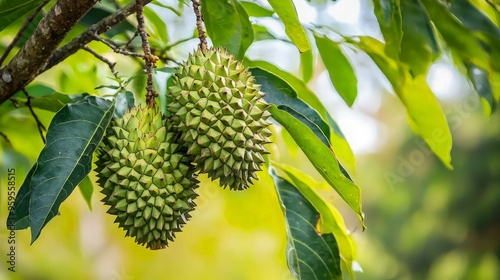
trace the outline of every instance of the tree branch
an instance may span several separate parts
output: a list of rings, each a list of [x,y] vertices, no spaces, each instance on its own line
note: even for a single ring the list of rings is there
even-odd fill
[[[65,23],[65,29],[70,30],[83,15],[94,5],[97,0],[59,0],[58,2],[44,18],[26,44],[6,67],[0,70],[0,104],[31,82],[35,77],[59,63],[82,48],[89,43],[95,40],[95,34],[101,34],[107,31],[117,24],[123,21],[127,17],[135,12],[137,8],[134,2],[117,11],[93,25],[88,29],[66,45],[55,51],[54,50],[66,34],[63,35],[53,36],[59,40],[55,42],[51,39],[47,39],[43,32],[41,37],[39,32],[35,34],[37,30],[41,30],[42,22],[49,21],[53,23],[57,29],[61,29],[63,24],[60,23]],[[33,69],[26,67],[27,62],[31,65],[31,55],[25,51],[21,55],[21,51],[26,47],[30,43],[29,52],[38,49],[45,49],[44,55],[37,55],[39,60],[43,59],[43,63],[38,62]],[[54,9],[56,5],[60,5],[58,12],[60,17],[63,13],[60,12],[65,10],[64,14],[70,14],[71,21],[54,19]],[[20,61],[25,69],[17,67],[10,66],[19,55],[18,62]],[[81,2],[86,3],[92,3],[88,9],[83,12]],[[52,27],[42,29],[47,33],[54,35]],[[153,0],[143,0],[144,6]],[[49,41],[51,44],[43,45],[44,41]],[[63,9],[59,2],[65,3]],[[43,25],[47,27],[47,22]]]
[[[156,67],[155,64],[157,58],[151,54],[151,49],[147,37],[148,36],[145,29],[145,22],[143,12],[143,0],[135,0],[138,7],[136,14],[136,16],[138,23],[138,32],[140,36],[142,41],[142,45],[145,56],[144,57],[146,70],[147,72],[146,100],[150,107],[154,107],[155,103],[154,99],[158,94],[153,91],[153,85],[152,68]]]
[[[2,103],[15,93],[23,88],[33,80],[66,35],[91,8],[96,4],[98,0],[58,0],[40,22],[26,43],[21,49],[4,68],[0,69],[0,104]]]
[[[47,65],[39,72],[41,73],[49,69],[62,61],[71,55],[75,53],[84,46],[93,41],[96,40],[95,36],[103,33],[107,31],[117,24],[123,21],[130,15],[136,12],[137,8],[134,1],[128,5],[121,9],[116,11],[112,14],[93,25],[88,29],[77,37],[72,40],[71,42],[59,49],[55,52],[47,63]],[[144,0],[144,6],[153,0]]]
[[[192,0],[194,10],[196,17],[196,25],[198,32],[198,36],[200,41],[199,46],[200,50],[204,53],[205,53],[207,49],[207,45],[206,34],[203,27],[203,16],[200,9],[201,4],[199,0]]]

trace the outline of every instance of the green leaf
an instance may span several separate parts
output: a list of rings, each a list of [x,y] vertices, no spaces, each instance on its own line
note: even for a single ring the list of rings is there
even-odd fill
[[[326,146],[330,147],[329,139],[330,135],[330,129],[325,121],[321,117],[316,110],[312,108],[306,103],[297,97],[296,92],[284,81],[278,77],[260,68],[251,68],[250,70],[255,78],[257,83],[261,85],[261,90],[267,94],[264,98],[268,103],[273,104],[279,107],[285,106],[292,110],[297,114],[301,115],[300,119],[314,131],[317,133],[318,138],[320,138]]]
[[[329,139],[324,133],[322,129],[315,123],[303,115],[291,108],[285,105],[279,105],[278,108],[288,113],[300,121],[312,130],[316,136],[320,139],[325,146],[330,147],[331,147],[331,144]],[[329,133],[328,125],[321,120],[320,126],[321,125],[328,129],[327,132]]]
[[[92,210],[91,200],[93,191],[93,186],[92,182],[89,177],[90,176],[86,176],[78,185],[82,195],[90,210]]]
[[[254,33],[246,12],[242,5],[236,0],[202,0],[202,11],[207,32],[212,41],[214,46],[217,47],[220,45],[226,48],[230,53],[235,55],[236,59],[241,60],[244,56],[245,52],[253,41]]]
[[[116,97],[114,115],[114,117],[120,118],[130,109],[134,106],[135,102],[135,98],[133,93],[129,91],[125,91],[127,92],[120,92]]]
[[[268,9],[262,6],[252,2],[242,1],[241,4],[244,8],[248,14],[249,16],[258,17],[272,17],[274,13],[274,11]]]
[[[434,32],[429,17],[420,1],[421,0],[409,0],[401,2],[401,6],[403,35],[401,45],[400,60],[408,65],[413,76],[427,73],[428,70],[431,64],[439,55],[439,51]]]
[[[341,96],[348,106],[352,106],[357,96],[357,80],[356,75],[349,61],[340,49],[337,43],[333,42],[328,38],[315,35],[316,44],[318,48],[321,57],[325,66],[328,71],[331,82],[339,94]]]
[[[41,109],[54,112],[57,112],[67,104],[76,102],[68,95],[56,92],[51,94],[35,98],[30,101],[32,107]],[[26,103],[27,99],[19,99],[19,105],[25,107],[26,107]]]
[[[351,148],[344,135],[335,121],[329,114],[327,118],[328,123],[333,132],[330,137],[330,141],[334,152],[336,156],[339,160],[342,163],[350,169],[350,171],[355,171],[356,167],[354,154]],[[340,166],[342,170],[342,165],[340,165]],[[345,173],[346,177],[348,177]]]
[[[245,53],[249,46],[253,43],[254,39],[254,33],[252,24],[249,19],[249,17],[244,8],[238,0],[232,0],[236,8],[240,21],[242,28],[242,32],[241,37],[242,35],[241,43],[238,55],[236,55],[236,59],[241,60],[243,59]]]
[[[494,100],[492,88],[488,78],[488,73],[483,69],[474,65],[474,64],[465,62],[464,64],[467,70],[467,75],[471,81],[474,88],[481,98],[483,107],[485,114],[489,116],[496,108],[496,104]]]
[[[253,67],[250,68],[252,72],[259,68],[263,70],[268,73],[260,72],[264,76],[273,76],[277,77],[282,80],[291,87],[295,91],[295,95],[306,102],[310,106],[319,112],[321,116],[325,119],[328,114],[327,110],[313,91],[309,89],[303,81],[292,74],[283,70],[271,63],[264,61],[252,61],[245,59],[244,64],[248,67]]]
[[[467,0],[455,0],[451,2],[450,9],[451,13],[457,17],[467,28],[474,31],[478,31],[488,35],[496,39],[496,40],[500,40],[500,30],[490,18],[470,2]]]
[[[325,200],[317,191],[322,190],[318,185],[322,185],[311,178],[311,177],[297,169],[284,164],[278,164],[273,162],[272,166],[285,172],[290,181],[300,192],[314,207],[320,213],[320,218],[316,227],[319,233],[324,234],[333,233],[338,244],[341,260],[343,263],[343,267],[347,269],[352,279],[354,279],[352,265],[356,255],[356,248],[354,239],[348,232],[343,218],[337,209],[330,203]]]
[[[377,18],[380,28],[385,40],[387,47],[387,55],[392,58],[397,59],[399,55],[402,37],[402,20],[400,8],[400,0],[373,0],[375,14]]]
[[[313,55],[312,50],[311,50],[304,52],[300,53],[300,63],[301,61],[300,67],[301,65],[302,78],[305,83],[309,82],[313,76],[314,72],[314,59]]]
[[[320,139],[314,133],[311,129],[294,117],[285,111],[280,109],[274,104],[269,108],[273,118],[283,126],[289,133],[311,162],[316,169],[323,177],[336,191],[340,196],[354,211],[358,216],[363,227],[364,214],[362,213],[361,198],[361,192],[358,186],[354,184],[351,180],[345,177],[342,173],[334,153],[326,146],[322,144]]]
[[[0,0],[0,31],[2,30],[13,22],[17,20],[21,17],[31,12],[41,5],[46,0],[28,0],[20,1],[4,0]]]
[[[167,27],[165,22],[156,12],[156,11],[147,6],[144,9],[144,14],[147,20],[146,23],[146,29],[148,33],[151,37],[148,39],[156,45],[160,47],[160,48],[164,48],[168,44],[169,40]]]
[[[14,212],[9,215],[9,219],[14,222],[16,229],[31,227],[32,243],[38,238],[42,229],[58,212],[59,206],[71,193],[74,189],[87,175],[91,171],[92,155],[99,144],[110,121],[114,110],[114,104],[104,99],[90,96],[79,102],[67,105],[54,116],[47,133],[47,142],[37,161],[28,174],[20,189],[14,204]]]
[[[290,183],[282,178],[278,177],[273,169],[269,171],[273,178],[285,217],[288,241],[287,248],[287,258],[288,266],[293,276],[297,279],[314,279],[331,280],[342,279],[340,267],[340,261],[338,245],[333,234],[318,234],[315,227],[320,215],[307,199]]]
[[[311,48],[310,44],[304,29],[301,24],[299,20],[292,0],[268,0],[269,3],[273,8],[285,26],[285,32],[287,35],[299,50],[301,52],[305,52],[310,50]]]
[[[451,14],[447,7],[442,4],[438,1],[432,0],[421,0],[425,7],[430,17],[437,29],[444,39],[449,47],[456,51],[464,61],[470,61],[474,64],[484,69],[489,70],[490,68],[490,59],[477,40],[473,39],[474,35],[471,30],[470,30],[459,22],[458,19]]]
[[[311,107],[319,113],[322,119],[328,121],[334,133],[323,133],[328,137],[329,137],[333,147],[340,160],[348,165],[351,170],[355,170],[355,161],[354,156],[349,144],[340,130],[333,120],[324,106],[315,94],[315,93],[311,91],[303,81],[288,72],[284,71],[272,64],[264,61],[255,61],[245,60],[245,65],[255,67],[250,69],[253,74],[258,73],[257,83],[260,84],[267,80],[270,87],[264,87],[263,92],[266,92],[279,85],[279,90],[293,97],[297,96],[304,101]],[[313,120],[311,121],[315,122],[321,129],[322,125]],[[310,119],[312,118],[307,114],[301,113]],[[293,109],[299,112],[302,110]],[[260,68],[260,72],[256,71]],[[333,122],[335,126],[331,126]]]
[[[252,24],[252,25],[254,32],[254,41],[271,40],[276,39],[276,37],[269,32],[267,28],[261,25],[256,24]]]
[[[406,107],[409,116],[412,124],[416,127],[416,131],[426,142],[432,151],[437,155],[447,168],[452,169],[450,151],[451,153],[452,141],[451,134],[444,114],[439,105],[438,101],[427,84],[425,75],[420,75],[414,78],[407,72],[398,66],[396,62],[385,55],[384,44],[371,37],[365,37],[361,36],[358,46],[368,54],[388,79],[392,86],[395,92]]]

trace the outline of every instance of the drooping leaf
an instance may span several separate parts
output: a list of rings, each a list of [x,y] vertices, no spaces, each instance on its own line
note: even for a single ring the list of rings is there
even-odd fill
[[[273,177],[276,188],[285,217],[288,241],[287,248],[287,258],[288,266],[293,276],[297,279],[312,279],[333,280],[342,279],[340,267],[340,261],[338,245],[333,234],[318,234],[316,230],[316,225],[320,215],[307,199],[291,184],[282,178],[278,177],[272,168],[269,172]]]
[[[331,147],[331,144],[329,138],[324,134],[322,130],[317,124],[313,122],[303,115],[299,113],[293,109],[285,105],[279,105],[278,108],[284,111],[285,111],[300,121],[312,130],[316,136],[320,139],[322,143],[328,147]],[[328,128],[326,123],[322,122],[320,123],[323,124]],[[329,132],[329,130],[326,131]]]
[[[135,98],[133,93],[129,91],[125,91],[127,92],[120,92],[116,97],[114,115],[114,117],[121,118],[127,111],[133,107],[135,102]]]
[[[474,88],[481,98],[482,103],[485,114],[489,116],[493,110],[494,112],[496,108],[496,103],[494,100],[492,88],[488,78],[488,74],[485,70],[478,67],[471,63],[466,62],[465,65],[467,70],[467,74]]]
[[[292,74],[283,70],[271,63],[264,61],[255,61],[245,60],[244,63],[247,67],[250,67],[251,72],[255,71],[259,68],[265,72],[260,72],[261,75],[271,77],[275,76],[282,80],[292,88],[295,92],[294,96],[298,96],[299,98],[303,100],[313,108],[319,112],[321,116],[325,119],[328,113],[326,109],[314,92],[310,89],[307,86],[303,81]]]
[[[421,75],[413,77],[407,72],[399,66],[396,62],[385,55],[384,44],[371,37],[360,37],[360,41],[357,45],[368,54],[387,78],[391,84],[395,92],[406,107],[410,119],[416,128],[416,132],[424,139],[430,148],[440,159],[447,168],[452,169],[450,151],[451,153],[452,141],[451,134],[444,114],[436,98],[427,84],[425,75]]]
[[[33,11],[38,7],[47,0],[30,0],[18,1],[4,0],[0,0],[0,31],[2,30],[10,24],[15,21],[27,14]]]
[[[421,4],[420,0],[409,0],[401,2],[401,6],[403,35],[401,45],[400,60],[408,65],[413,76],[427,73],[428,70],[432,62],[437,58],[439,51],[432,25],[423,5]]]
[[[202,11],[207,32],[212,41],[214,46],[217,47],[220,45],[228,49],[230,53],[235,55],[236,59],[241,60],[243,57],[246,50],[253,41],[254,33],[246,11],[237,0],[232,0],[228,1],[224,0],[202,0]]]
[[[354,279],[352,264],[355,259],[356,253],[356,249],[354,239],[348,232],[343,218],[337,209],[318,194],[319,186],[320,184],[304,173],[299,170],[285,164],[272,163],[272,166],[278,170],[275,171],[283,170],[290,181],[300,192],[314,207],[320,213],[320,218],[316,226],[317,230],[320,234],[324,234],[333,233],[338,244],[341,260],[343,263],[342,267],[346,268],[352,279]]]
[[[292,0],[269,0],[269,3],[280,18],[285,26],[285,32],[287,35],[299,50],[301,52],[305,52],[310,50],[311,48],[310,44],[304,29],[301,24],[299,20]]]
[[[90,176],[86,176],[78,185],[82,195],[90,210],[92,210],[92,206],[91,201],[93,190],[93,186],[92,182],[89,177]]]
[[[263,84],[263,92],[281,92],[292,97],[298,97],[304,101],[320,114],[322,121],[327,120],[334,132],[327,133],[322,122],[316,119],[318,118],[311,114],[302,112],[302,110],[289,105],[292,108],[306,117],[320,127],[325,135],[329,138],[333,148],[340,160],[348,165],[351,170],[355,170],[355,163],[354,156],[349,144],[346,140],[339,127],[335,123],[324,106],[314,93],[307,86],[304,82],[293,75],[280,69],[274,65],[264,61],[245,61],[245,65],[256,66],[250,69],[253,75],[257,74],[256,78],[257,84]],[[287,105],[287,102],[282,103]]]
[[[388,56],[394,59],[398,59],[400,50],[402,35],[402,20],[400,8],[400,0],[373,0],[374,7],[374,11],[376,16],[382,33],[387,46],[387,52]]]
[[[356,75],[349,61],[340,49],[337,43],[333,42],[329,38],[315,35],[316,44],[323,62],[329,74],[330,79],[334,87],[348,106],[352,106],[357,96],[357,80]]]
[[[49,127],[47,134],[47,142],[37,161],[28,174],[19,191],[14,204],[14,212],[9,216],[15,223],[15,228],[20,229],[31,226],[32,242],[36,240],[44,226],[58,213],[59,206],[71,193],[74,189],[87,175],[91,169],[92,154],[99,144],[110,121],[114,110],[114,104],[101,98],[90,96],[74,104],[68,104],[55,115]]]
[[[296,92],[284,81],[260,68],[251,68],[252,73],[256,79],[256,82],[262,86],[261,90],[266,93],[265,99],[269,104],[274,104],[284,110],[288,111],[308,126],[315,132],[317,137],[328,147],[330,147],[330,143],[329,139],[330,135],[330,129],[327,124],[316,111],[303,101],[297,97]]]
[[[489,70],[490,68],[490,60],[485,51],[477,40],[471,40],[471,38],[475,38],[473,32],[459,22],[457,18],[453,16],[447,7],[438,1],[432,0],[421,0],[425,7],[433,23],[446,42],[447,45],[459,54],[463,61],[470,61],[474,64],[484,69]]]
[[[240,2],[248,14],[249,16],[256,17],[271,17],[274,13],[274,11],[268,9],[260,5],[253,2],[245,1]]]
[[[311,162],[316,169],[323,177],[336,191],[340,196],[354,211],[358,216],[363,227],[364,214],[362,213],[361,198],[361,193],[360,188],[342,174],[336,158],[333,152],[326,146],[322,144],[320,139],[315,135],[313,131],[300,121],[287,112],[278,108],[274,103],[270,108],[271,113],[273,118],[283,126],[289,133]]]

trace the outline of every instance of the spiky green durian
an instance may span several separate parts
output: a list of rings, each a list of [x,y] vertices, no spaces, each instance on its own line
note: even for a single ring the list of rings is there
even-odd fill
[[[241,190],[247,188],[253,179],[257,179],[256,173],[264,161],[263,155],[268,153],[264,145],[270,142],[271,131],[267,128],[271,123],[266,119],[271,115],[267,110],[269,106],[262,98],[265,94],[260,91],[260,86],[255,84],[255,79],[242,64],[226,51],[219,48],[207,50],[204,54],[200,49],[189,56],[186,62],[180,66],[173,79],[173,84],[170,88],[170,103],[168,107],[173,125],[182,132],[181,138],[187,148],[187,153],[192,156],[197,169],[209,176],[213,180],[220,178],[220,185],[235,190]]]
[[[185,153],[185,148],[178,144],[178,132],[173,132],[166,122],[166,117],[160,113],[157,108],[145,108],[140,106],[129,111],[121,118],[116,118],[112,120],[106,131],[106,135],[98,149],[97,171],[98,182],[105,197],[102,201],[111,208],[107,212],[116,216],[115,222],[126,231],[126,236],[134,237],[137,243],[152,249],[161,249],[166,247],[169,240],[172,241],[176,234],[187,221],[191,217],[189,213],[197,205],[192,201],[197,195],[194,190],[199,186],[194,173],[194,167]]]

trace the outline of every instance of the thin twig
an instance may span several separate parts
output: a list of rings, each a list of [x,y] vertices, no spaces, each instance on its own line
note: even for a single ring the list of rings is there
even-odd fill
[[[9,44],[0,58],[0,66],[1,66],[7,57],[10,52],[14,47],[20,39],[25,30],[27,29],[34,19],[48,2],[49,1],[44,1],[34,12],[32,15],[30,15],[21,27],[10,44]]]
[[[147,34],[145,28],[145,22],[143,12],[143,0],[136,0],[137,7],[136,16],[138,23],[138,32],[140,36],[142,41],[142,45],[144,52],[144,57],[146,70],[147,74],[146,97],[146,101],[150,107],[154,107],[155,103],[154,98],[159,95],[153,89],[153,77],[152,75],[153,71],[152,69],[156,67],[155,63],[158,58],[151,53],[151,49],[147,38]]]
[[[44,131],[46,132],[47,131],[45,126],[43,125],[34,111],[31,105],[31,100],[33,97],[23,88],[22,90],[24,94],[25,94],[27,98],[26,105],[29,109],[37,124],[37,127],[40,135],[44,144],[47,142],[43,133]]]
[[[82,49],[88,52],[98,59],[107,64],[112,73],[116,79],[119,79],[118,74],[119,73],[115,70],[116,62],[112,62],[106,58],[96,52],[87,46],[84,46]]]
[[[7,144],[11,145],[11,141],[8,139],[7,135],[0,131],[0,135],[3,139],[4,137],[4,139],[7,143]]]
[[[145,56],[142,54],[134,52],[131,52],[118,47],[111,42],[110,42],[107,40],[96,34],[93,34],[93,36],[96,40],[101,42],[110,48],[116,53],[121,54],[128,56],[140,57],[141,58],[145,59]]]
[[[129,40],[122,48],[122,49],[126,49],[129,48],[129,47],[132,42],[139,34],[139,33],[137,30],[134,34]]]
[[[197,0],[192,0],[194,10],[196,17],[196,26],[198,31],[198,35],[200,42],[199,47],[202,52],[205,53],[207,49],[207,45],[206,34],[203,27],[203,16],[200,10],[201,3]]]

